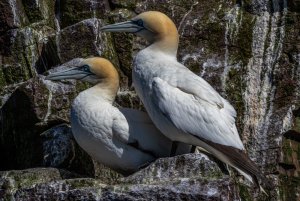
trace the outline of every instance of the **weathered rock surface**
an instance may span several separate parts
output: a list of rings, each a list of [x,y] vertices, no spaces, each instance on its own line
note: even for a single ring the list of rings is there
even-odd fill
[[[53,168],[32,168],[34,169],[18,170],[4,171],[0,171],[0,199],[4,199],[11,200],[9,199],[15,194],[18,189],[33,187],[32,186],[48,182],[65,179],[77,177],[79,176],[75,174],[64,170],[61,170]]]
[[[86,0],[79,1],[73,0],[59,0],[61,1],[56,1],[57,15],[57,17],[62,28],[69,26],[86,19],[89,18],[104,18],[106,13],[108,12],[109,6],[109,2],[105,0],[92,0],[94,1]]]
[[[0,170],[29,168],[39,166],[53,166],[66,169],[81,175],[100,178],[101,182],[88,178],[84,188],[68,184],[69,180],[51,181],[31,187],[22,187],[14,194],[15,198],[72,199],[80,198],[128,200],[141,199],[167,199],[232,200],[240,198],[244,200],[299,200],[300,184],[299,176],[300,96],[300,48],[299,44],[300,22],[300,4],[298,0],[245,0],[241,1],[169,0],[106,0],[86,0],[79,2],[71,0],[49,1],[25,1],[5,0],[0,2],[0,96],[2,105],[0,119]],[[184,165],[176,159],[177,163],[165,159],[128,178],[120,180],[119,176],[93,161],[78,147],[71,135],[69,127],[65,124],[68,120],[70,104],[77,93],[89,86],[70,81],[57,83],[42,80],[42,74],[57,65],[76,57],[103,56],[112,60],[122,77],[121,88],[115,105],[143,109],[142,104],[131,87],[131,67],[134,54],[147,45],[142,39],[122,33],[106,34],[98,31],[104,24],[126,20],[137,14],[147,10],[159,10],[170,16],[175,22],[179,30],[180,40],[178,55],[179,61],[210,83],[226,98],[233,104],[237,111],[237,124],[240,135],[250,156],[273,182],[274,190],[269,193],[272,198],[267,198],[243,184],[243,180],[234,182],[226,177],[214,177],[222,173],[217,169],[198,171],[199,177],[195,176],[189,171],[185,172],[179,169]],[[163,170],[156,167],[160,163],[165,163],[169,166]],[[178,189],[172,179],[184,177],[188,180],[178,180]],[[217,192],[211,196],[209,188],[216,185]],[[215,163],[205,161],[206,166],[215,167]],[[194,163],[191,158],[184,158],[185,163]],[[118,179],[117,187],[108,186]],[[206,171],[211,178],[204,179]],[[162,183],[150,183],[161,179]],[[56,190],[66,187],[64,191]],[[188,185],[184,181],[192,181]],[[227,189],[235,189],[231,193]],[[172,178],[171,184],[167,177]],[[98,186],[102,193],[97,190]]]
[[[16,89],[1,108],[1,119],[0,124],[2,129],[1,130],[0,148],[2,153],[0,157],[6,163],[2,163],[1,168],[2,169],[18,168],[19,169],[38,166],[42,166],[43,156],[42,140],[40,134],[52,126],[61,123],[68,122],[69,111],[71,99],[75,96],[76,92],[80,87],[74,82],[70,82],[63,84],[57,84],[49,81],[45,81],[41,75],[24,83]]]
[[[239,198],[237,194],[237,189],[234,185],[234,180],[223,174],[215,163],[210,161],[207,157],[201,154],[188,154],[171,158],[163,158],[156,161],[148,167],[128,177],[116,180],[114,184],[109,185],[104,181],[100,179],[83,178],[77,179],[65,179],[73,176],[64,171],[56,169],[32,169],[20,171],[9,171],[0,173],[1,177],[0,182],[2,191],[0,192],[4,198],[12,197],[16,200],[22,200],[31,199],[38,200],[42,199],[49,200],[71,200],[75,199],[84,200],[236,200]]]
[[[62,63],[66,62],[74,58],[80,57],[84,58],[95,55],[101,55],[110,59],[115,66],[118,66],[118,61],[115,56],[115,52],[110,35],[99,31],[100,27],[104,26],[104,21],[96,18],[84,20],[73,25],[65,28],[60,31],[57,37],[57,40],[59,52],[59,56]]]
[[[29,23],[27,18],[22,4],[21,1],[10,1],[6,0],[0,2],[0,7],[1,11],[0,18],[0,33],[2,33],[10,29],[18,28],[21,26]]]

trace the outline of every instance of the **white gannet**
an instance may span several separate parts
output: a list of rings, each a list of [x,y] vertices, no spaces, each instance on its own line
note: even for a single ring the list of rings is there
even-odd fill
[[[133,33],[144,38],[150,42],[149,46],[138,53],[134,60],[132,76],[133,84],[149,115],[154,123],[160,131],[173,141],[178,141],[202,147],[203,149],[212,154],[222,161],[234,168],[252,182],[258,185],[258,179],[264,178],[258,167],[249,158],[246,153],[235,124],[236,112],[229,102],[220,96],[211,85],[178,62],[176,56],[178,47],[179,37],[177,29],[172,20],[163,13],[155,11],[150,11],[139,14],[129,21],[103,26],[101,30],[107,32],[128,32]]]
[[[98,57],[86,59],[78,63],[75,67],[65,71],[53,73],[47,76],[46,79],[51,80],[74,79],[85,81],[96,85],[78,94],[72,105],[71,112],[71,127],[75,138],[79,145],[90,155],[98,161],[119,172],[126,175],[134,172],[143,166],[148,164],[157,158],[169,156],[172,148],[172,142],[159,131],[145,112],[127,108],[117,108],[112,105],[119,88],[119,78],[118,73],[112,64],[108,60]],[[181,153],[188,153],[190,146],[187,147],[181,146]]]

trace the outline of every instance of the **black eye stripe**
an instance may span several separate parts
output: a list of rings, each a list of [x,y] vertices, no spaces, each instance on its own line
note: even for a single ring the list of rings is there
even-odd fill
[[[84,65],[80,67],[79,67],[81,71],[83,71],[91,73],[90,69],[88,65]]]
[[[137,25],[141,27],[145,27],[143,25],[143,20],[141,19],[137,19],[139,20],[133,20],[132,22]]]

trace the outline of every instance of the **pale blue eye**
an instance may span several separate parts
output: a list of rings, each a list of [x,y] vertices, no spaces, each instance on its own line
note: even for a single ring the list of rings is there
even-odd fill
[[[89,66],[88,65],[84,65],[83,67],[82,65],[82,70],[86,72],[87,72],[91,71],[89,70]]]

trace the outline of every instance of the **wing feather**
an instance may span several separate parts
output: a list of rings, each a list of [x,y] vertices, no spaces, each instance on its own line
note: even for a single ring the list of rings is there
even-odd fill
[[[210,141],[221,144],[235,147],[239,149],[245,149],[239,137],[235,124],[235,111],[231,105],[224,99],[207,83],[201,78],[193,74],[192,76],[188,73],[184,72],[176,72],[176,79],[169,79],[157,77],[154,78],[152,84],[152,93],[153,102],[156,103],[160,111],[179,129],[186,133],[190,133]],[[182,71],[183,69],[178,70]]]
[[[172,142],[159,131],[152,122],[148,115],[144,112],[132,109],[124,108],[119,109],[120,113],[120,118],[114,120],[113,127],[112,127],[114,135],[118,138],[124,143],[131,145],[136,145],[135,148],[143,151],[149,153],[151,153],[157,157],[165,157],[170,155],[171,148]]]

